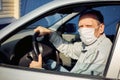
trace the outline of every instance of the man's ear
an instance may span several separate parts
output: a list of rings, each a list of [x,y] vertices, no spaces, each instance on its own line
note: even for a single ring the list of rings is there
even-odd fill
[[[100,34],[104,33],[104,28],[105,26],[102,22],[99,27],[99,32]]]

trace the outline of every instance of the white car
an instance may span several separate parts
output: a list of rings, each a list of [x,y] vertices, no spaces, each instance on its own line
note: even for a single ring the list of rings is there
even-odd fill
[[[105,0],[54,0],[32,11],[14,22],[10,24],[1,30],[0,31],[0,80],[52,80],[80,80],[86,79],[90,80],[97,79],[120,79],[120,48],[120,28],[119,30],[120,22],[119,24],[120,18],[120,1],[115,1],[109,0],[111,1]],[[104,16],[105,20],[105,33],[107,37],[111,40],[113,44],[110,53],[109,57],[106,64],[103,76],[97,76],[92,74],[90,75],[65,72],[61,72],[53,70],[39,69],[29,68],[28,65],[30,64],[24,64],[26,63],[30,63],[31,59],[31,57],[29,58],[30,60],[24,59],[26,60],[22,60],[23,57],[29,57],[30,53],[33,51],[37,50],[36,48],[40,49],[42,44],[43,52],[45,54],[42,59],[46,60],[51,58],[55,60],[60,64],[65,67],[69,70],[73,67],[76,60],[71,59],[57,53],[56,52],[56,50],[52,44],[48,41],[48,36],[36,37],[36,36],[33,31],[37,26],[41,25],[53,30],[59,33],[62,37],[68,41],[72,42],[81,41],[78,37],[77,26],[79,16],[83,11],[88,9],[93,9],[100,10]],[[37,39],[39,46],[36,47],[36,44],[34,44],[34,39]],[[54,52],[57,55],[53,55]]]

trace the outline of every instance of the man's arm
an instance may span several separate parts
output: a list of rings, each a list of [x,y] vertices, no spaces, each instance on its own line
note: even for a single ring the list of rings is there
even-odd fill
[[[53,43],[53,44],[60,52],[65,54],[65,55],[70,57],[74,59],[78,59],[78,58],[80,54],[81,50],[82,47],[80,42],[78,43],[73,44],[68,42],[62,38],[60,37],[62,36],[60,36],[55,32],[49,29],[39,26],[40,27],[38,27],[33,31],[41,33],[39,34],[41,35],[45,35],[49,34],[50,36],[50,42]]]

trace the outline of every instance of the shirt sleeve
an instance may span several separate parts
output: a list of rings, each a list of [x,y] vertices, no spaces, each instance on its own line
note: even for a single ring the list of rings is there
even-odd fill
[[[52,32],[50,38],[50,42],[52,42],[55,47],[62,53],[65,53],[63,54],[74,59],[78,59],[79,55],[80,57],[81,49],[82,49],[81,42],[77,42],[73,44],[69,42],[68,42],[61,37],[55,32]]]

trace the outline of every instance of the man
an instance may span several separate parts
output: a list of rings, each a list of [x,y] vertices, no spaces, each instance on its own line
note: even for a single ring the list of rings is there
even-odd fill
[[[36,32],[40,32],[40,35],[43,35],[50,34],[50,40],[57,49],[62,53],[67,56],[77,60],[76,64],[70,72],[84,74],[101,75],[102,75],[105,68],[105,63],[106,65],[107,60],[112,44],[110,40],[105,36],[104,31],[104,20],[103,16],[99,11],[95,10],[89,10],[84,12],[80,15],[80,16],[78,24],[79,28],[78,30],[80,34],[80,39],[81,37],[82,42],[75,42],[74,44],[67,42],[60,37],[57,33],[43,27],[39,27],[34,30]],[[42,68],[39,66],[43,65],[41,63],[41,58],[39,54],[39,61],[37,62],[33,61],[31,62],[30,67],[35,68],[36,66],[40,68]]]

